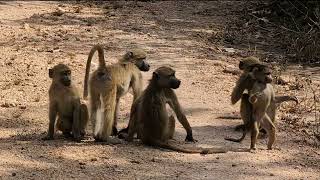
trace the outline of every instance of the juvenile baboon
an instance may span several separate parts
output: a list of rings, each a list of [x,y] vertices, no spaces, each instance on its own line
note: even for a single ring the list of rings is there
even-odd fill
[[[189,149],[170,144],[168,140],[172,138],[174,131],[174,120],[173,116],[169,116],[166,107],[167,103],[175,113],[179,121],[186,130],[187,134],[186,141],[195,141],[192,134],[192,130],[186,117],[183,113],[175,92],[172,90],[179,88],[181,81],[175,77],[175,71],[168,67],[160,67],[153,72],[153,75],[147,87],[139,98],[134,103],[131,109],[129,124],[129,132],[125,140],[132,141],[135,133],[137,133],[142,142],[147,145],[169,149],[180,152],[189,153],[224,153],[228,150],[221,148],[215,148],[205,149],[201,148]]]
[[[110,138],[111,134],[117,135],[117,129],[116,129],[119,104],[119,99],[128,92],[129,88],[132,88],[133,92],[133,101],[135,101],[142,91],[142,75],[140,71],[148,71],[150,67],[148,63],[145,62],[146,58],[146,53],[140,49],[136,49],[128,52],[115,64],[106,66],[104,56],[104,49],[99,45],[95,45],[91,50],[89,54],[86,67],[86,71],[84,83],[84,98],[86,98],[88,94],[88,83],[91,61],[95,51],[98,51],[99,59],[99,68],[92,73],[89,81],[90,103],[90,107],[91,113],[90,117],[94,131],[94,137],[96,141],[106,141],[112,143],[119,143],[119,140]]]
[[[272,82],[271,71],[267,66],[263,65],[256,65],[253,69],[248,75],[255,80],[252,87],[249,91],[249,97],[248,101],[252,104],[252,113],[247,117],[249,117],[245,123],[245,129],[241,138],[240,139],[226,138],[224,139],[236,142],[241,142],[245,137],[247,132],[251,130],[251,144],[250,149],[256,149],[256,142],[259,132],[259,124],[267,131],[269,138],[268,145],[268,149],[272,149],[272,146],[275,140],[275,126],[273,120],[276,117],[270,117],[268,114],[268,110],[269,106],[275,104],[275,96],[272,85],[270,83]]]
[[[252,70],[255,67],[261,65],[261,63],[258,58],[254,57],[248,57],[240,61],[239,65],[239,69],[243,71],[234,88],[231,95],[231,100],[232,104],[235,104],[241,97],[240,111],[241,117],[244,122],[245,123],[250,115],[252,114],[252,105],[248,100],[249,97],[247,93],[244,93],[245,90],[250,91],[252,87],[256,80],[252,78],[249,74]],[[274,104],[272,104],[269,108],[267,112],[269,115],[269,117],[275,117],[276,109],[282,102],[289,101],[294,101],[298,104],[298,101],[296,97],[292,96],[276,96],[275,99]],[[244,128],[244,125],[239,125],[234,129],[239,130]],[[272,118],[273,123],[274,122],[274,118]]]
[[[57,115],[58,117],[56,127],[58,130],[62,131],[63,135],[67,137],[71,136],[72,131],[72,136],[76,141],[80,141],[85,134],[85,130],[88,120],[88,110],[86,105],[81,103],[79,94],[77,88],[73,84],[71,78],[71,71],[69,67],[63,64],[59,64],[50,69],[49,70],[49,77],[53,80],[49,90],[49,127],[47,136],[42,139],[47,140],[53,139],[54,133],[54,128]]]

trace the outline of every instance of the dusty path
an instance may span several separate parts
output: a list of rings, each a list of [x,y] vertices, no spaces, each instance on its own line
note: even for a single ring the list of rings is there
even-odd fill
[[[217,118],[238,112],[238,105],[231,106],[228,97],[237,76],[222,71],[226,66],[236,68],[238,57],[227,56],[217,48],[203,40],[202,35],[221,29],[227,19],[231,17],[236,2],[193,2],[119,3],[102,8],[77,5],[66,3],[60,7],[68,12],[60,16],[51,15],[59,5],[59,2],[0,2],[0,85],[0,175],[1,179],[68,179],[72,178],[95,179],[240,179],[320,179],[320,150],[296,142],[292,134],[280,130],[275,151],[266,151],[266,139],[259,140],[258,151],[250,153],[232,153],[213,155],[189,155],[144,147],[138,143],[113,146],[94,143],[91,139],[83,143],[74,143],[57,136],[56,140],[45,142],[39,139],[44,136],[48,124],[47,111],[47,92],[50,82],[47,69],[60,62],[70,65],[73,71],[73,76],[81,91],[87,54],[94,43],[101,43],[110,48],[106,54],[108,61],[112,62],[127,49],[133,47],[142,47],[147,51],[152,70],[162,65],[169,65],[177,70],[177,75],[182,81],[182,87],[176,91],[194,131],[194,137],[199,141],[196,146],[208,146],[249,147],[249,137],[241,144],[226,142],[223,138],[229,135],[240,136],[231,129],[242,121]],[[132,96],[128,94],[121,102],[120,127],[124,127],[128,119],[129,108]],[[174,138],[182,144],[186,133],[179,124]],[[145,84],[150,77],[151,72],[144,73]],[[205,13],[208,7],[215,9],[214,13]],[[76,7],[83,7],[79,13],[75,13]],[[185,146],[192,146],[195,144],[185,144]]]

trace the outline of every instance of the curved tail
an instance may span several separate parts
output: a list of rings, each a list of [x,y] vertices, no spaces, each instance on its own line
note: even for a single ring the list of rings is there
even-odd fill
[[[275,101],[278,105],[279,104],[286,101],[292,101],[296,102],[297,105],[298,103],[298,99],[294,96],[275,96]]]
[[[104,51],[101,45],[99,44],[93,46],[88,56],[86,67],[86,70],[84,82],[84,87],[83,98],[86,99],[88,95],[88,82],[90,69],[92,58],[95,52],[98,51],[99,61],[99,66],[98,68],[104,67],[106,66],[104,56]]]

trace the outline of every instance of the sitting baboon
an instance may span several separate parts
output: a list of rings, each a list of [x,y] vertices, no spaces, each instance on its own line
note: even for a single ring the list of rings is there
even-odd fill
[[[49,70],[49,76],[52,80],[52,82],[49,91],[49,128],[47,136],[42,139],[47,140],[53,139],[55,122],[58,115],[58,119],[56,124],[56,128],[62,131],[63,135],[67,137],[71,136],[71,131],[73,137],[76,141],[80,141],[85,134],[85,129],[87,124],[88,118],[88,113],[87,106],[81,103],[79,94],[77,88],[73,84],[71,78],[71,71],[69,67],[63,64],[59,64],[50,69]]]
[[[170,149],[176,151],[187,153],[224,153],[228,150],[221,148],[215,148],[205,149],[201,148],[189,149],[170,144],[168,140],[172,138],[174,131],[174,123],[175,119],[171,115],[169,118],[166,106],[167,103],[173,109],[179,121],[186,130],[187,134],[186,141],[194,141],[191,128],[189,123],[181,108],[180,104],[174,91],[172,90],[179,88],[181,81],[175,77],[175,71],[168,67],[160,67],[154,71],[149,84],[140,97],[136,100],[132,106],[130,115],[128,135],[125,140],[132,141],[135,132],[144,144],[159,147]]]

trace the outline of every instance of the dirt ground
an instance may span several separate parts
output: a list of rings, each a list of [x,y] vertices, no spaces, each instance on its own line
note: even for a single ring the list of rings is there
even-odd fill
[[[106,47],[107,63],[112,63],[129,48],[140,47],[147,51],[152,71],[143,74],[145,86],[153,70],[162,65],[168,65],[176,70],[177,77],[182,80],[182,85],[176,92],[193,129],[194,137],[199,141],[194,144],[184,143],[185,131],[178,122],[175,136],[176,142],[186,146],[213,147],[249,147],[249,137],[241,144],[224,141],[225,136],[240,136],[240,133],[233,130],[234,126],[242,123],[240,119],[232,120],[223,117],[239,114],[239,104],[232,106],[229,100],[231,90],[238,76],[228,72],[223,69],[236,69],[240,57],[223,51],[223,47],[208,43],[202,36],[222,30],[228,19],[232,18],[234,11],[242,2],[232,1],[189,2],[185,1],[175,2],[171,1],[107,3],[100,7],[88,3],[82,4],[32,1],[20,2],[0,1],[0,88],[0,179],[165,179],[320,179],[320,150],[301,142],[295,133],[279,128],[274,151],[266,150],[266,139],[259,139],[258,150],[251,152],[229,152],[225,154],[202,155],[196,154],[185,154],[142,146],[139,142],[110,145],[95,143],[90,136],[83,143],[77,143],[64,139],[59,132],[54,141],[42,141],[48,126],[48,89],[51,81],[48,76],[48,69],[58,63],[64,62],[72,68],[74,81],[82,92],[86,60],[89,50],[94,44],[101,43]],[[120,111],[119,128],[126,127],[132,95],[128,94],[121,100]],[[277,92],[298,93],[277,86]],[[58,7],[64,11],[61,15],[54,13]],[[291,113],[281,111],[277,116],[282,116]],[[213,11],[205,13],[209,6]],[[289,102],[288,108],[295,108]]]

